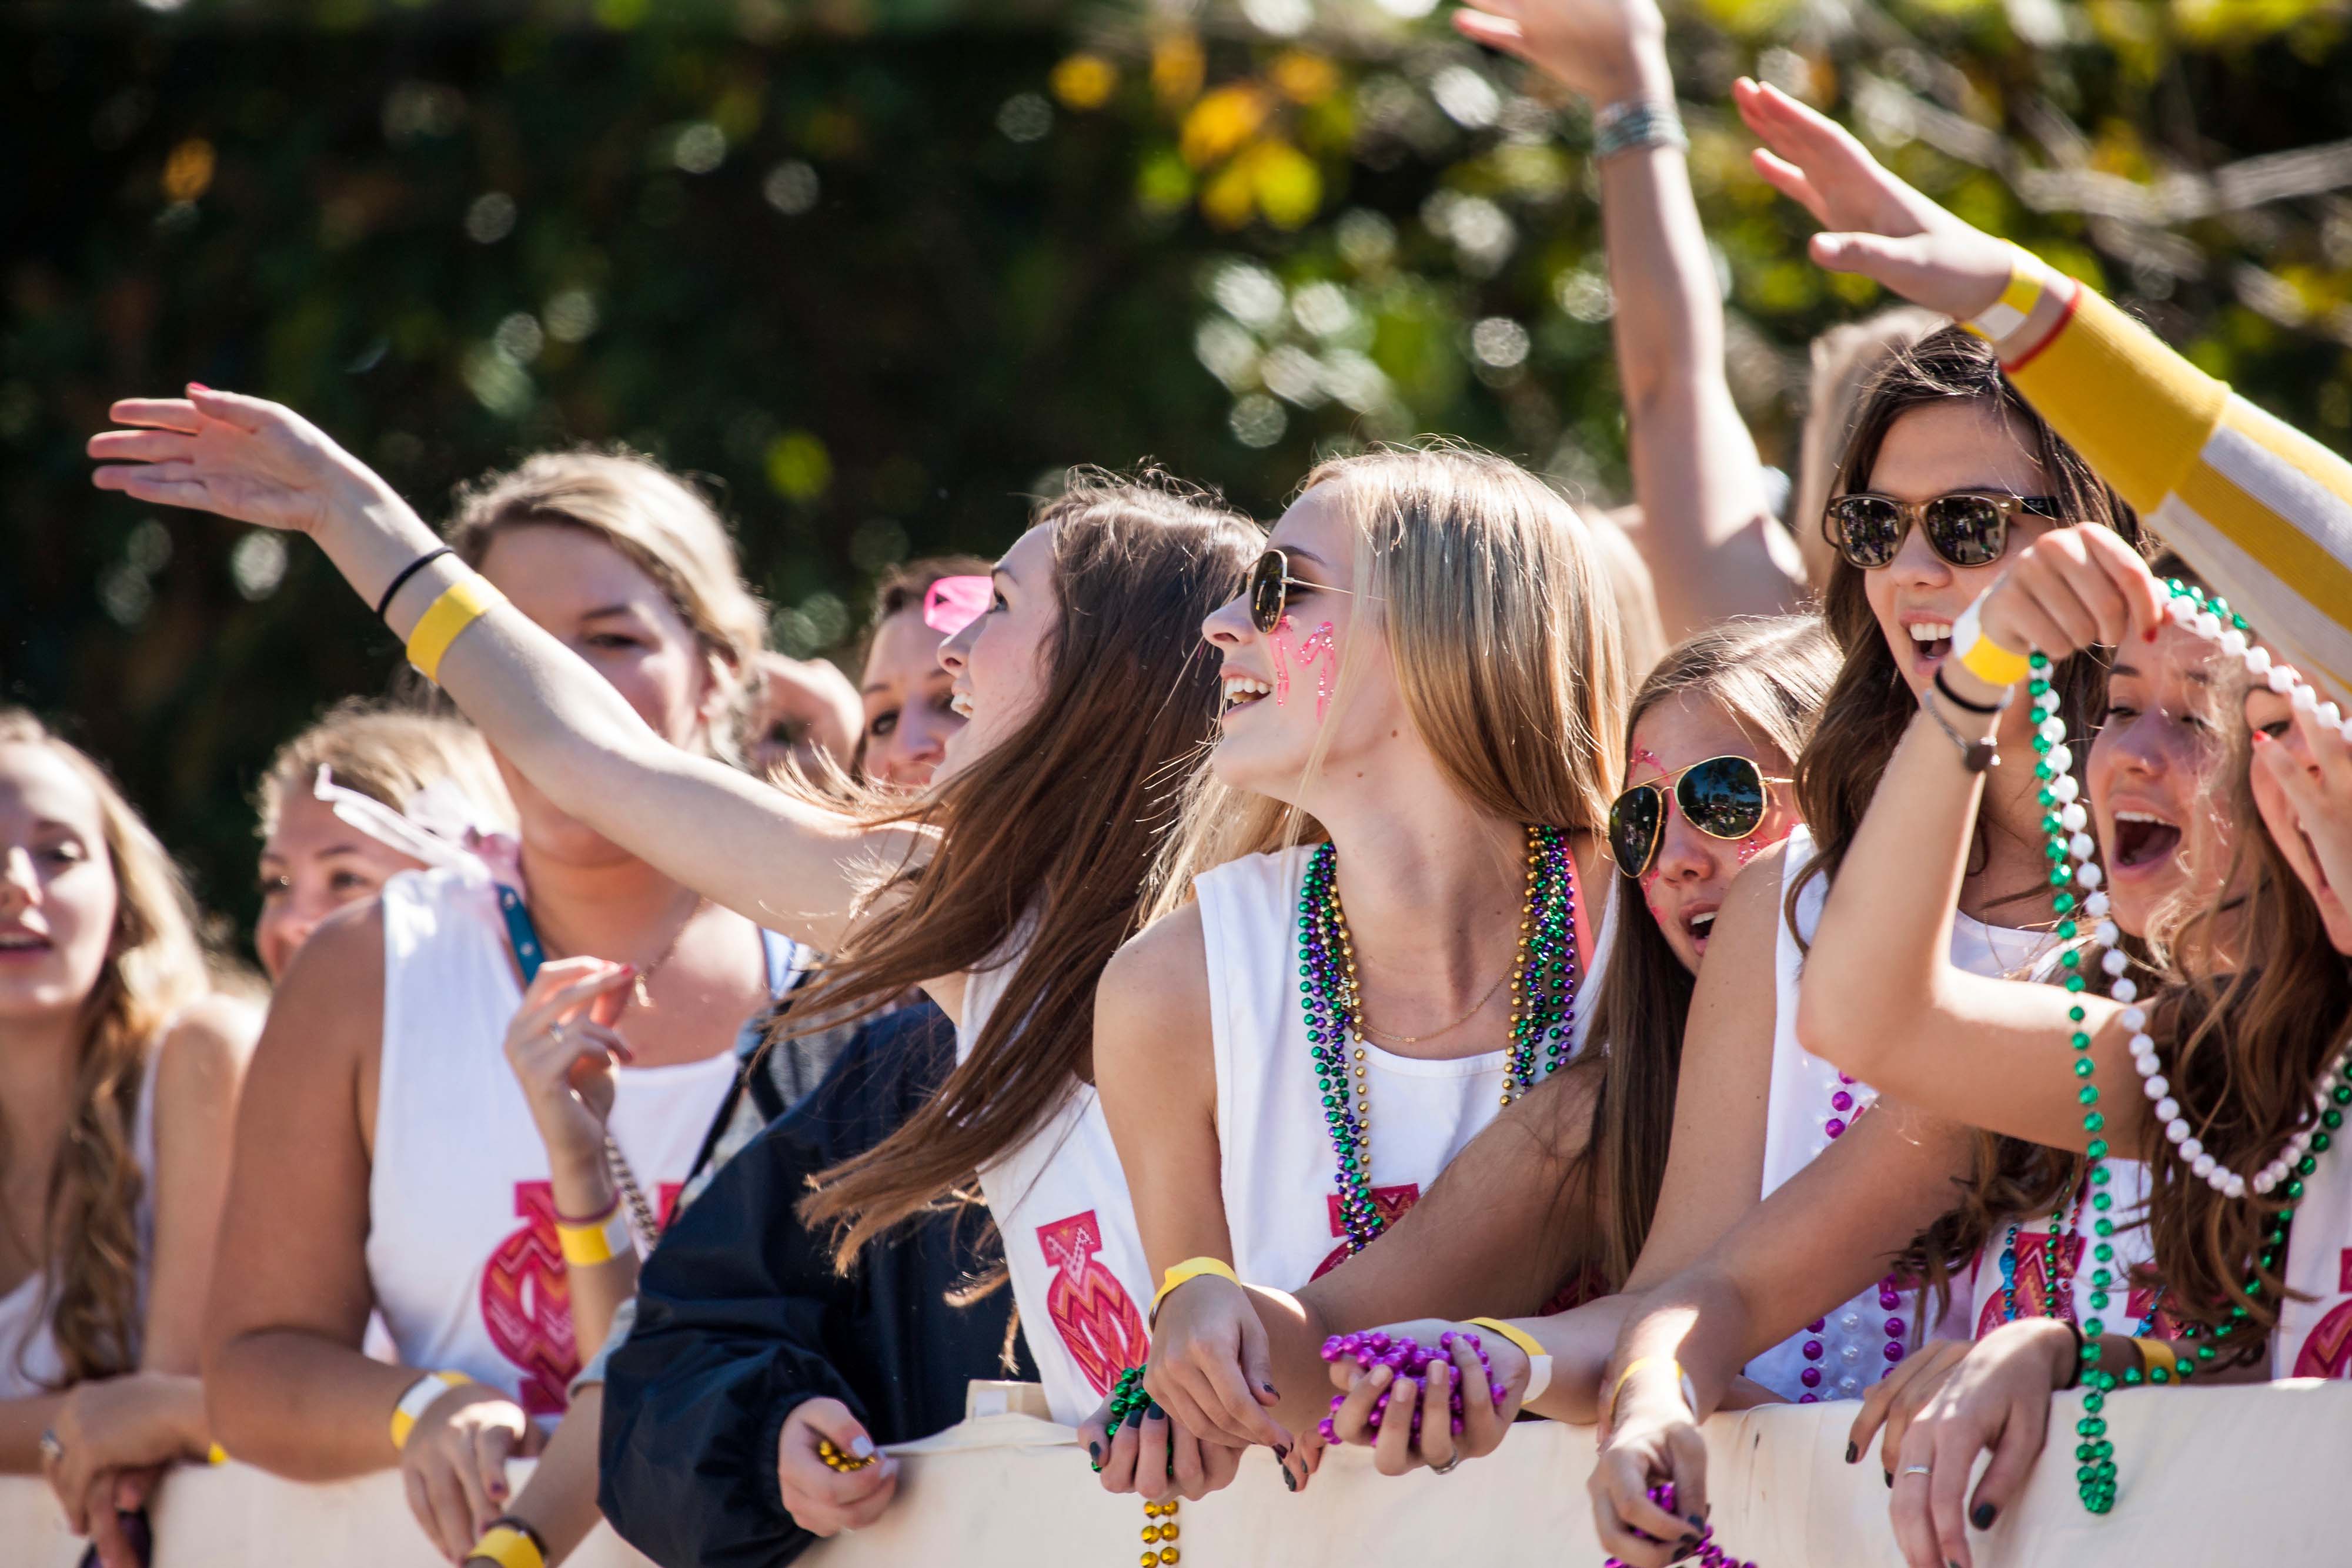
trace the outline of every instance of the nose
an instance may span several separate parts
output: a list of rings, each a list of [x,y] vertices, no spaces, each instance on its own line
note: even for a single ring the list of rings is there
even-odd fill
[[[2160,724],[2164,716],[2143,716],[2112,729],[2109,738],[2117,767],[2152,779],[2168,772],[2170,763],[2164,729],[2170,727]],[[2148,716],[2156,716],[2159,724],[2147,723]]]
[[[40,901],[39,883],[30,852],[21,845],[9,848],[0,861],[0,913],[18,914],[36,906]]]
[[[1924,528],[1915,526],[1907,529],[1895,559],[1885,570],[1892,573],[1894,581],[1909,586],[1939,588],[1952,581],[1952,569],[1934,549],[1927,540]]]
[[[937,652],[937,658],[940,666],[953,674],[961,674],[966,667],[971,651],[983,617],[974,621],[941,642]]]
[[[255,946],[264,967],[273,980],[281,976],[299,948],[307,943],[319,923],[316,915],[282,909],[265,910],[255,925]]]
[[[894,736],[889,766],[893,772],[910,769],[926,774],[943,758],[946,737],[963,723],[955,715],[930,710],[928,706],[910,704],[902,712]]]
[[[1677,808],[1670,807],[1661,831],[1661,840],[1651,869],[1659,881],[1686,886],[1703,885],[1719,873],[1717,852],[1721,842],[1692,828]]]
[[[1204,618],[1201,628],[1204,640],[1222,651],[1230,652],[1256,639],[1259,634],[1248,612],[1246,594],[1238,594]]]

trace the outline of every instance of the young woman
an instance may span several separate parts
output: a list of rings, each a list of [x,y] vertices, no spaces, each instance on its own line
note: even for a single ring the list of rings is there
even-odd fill
[[[884,573],[866,634],[859,686],[863,719],[850,770],[877,784],[913,790],[927,788],[945,753],[946,741],[964,722],[953,705],[953,674],[939,661],[939,643],[986,609],[990,593],[988,563],[973,556],[949,556],[914,560]]]
[[[262,903],[255,931],[256,952],[272,982],[283,977],[295,954],[322,921],[340,908],[373,899],[392,876],[466,853],[466,834],[513,831],[512,805],[480,737],[462,721],[356,702],[340,705],[279,748],[264,773],[256,797],[263,843],[258,862]]]
[[[1816,616],[1736,623],[1672,649],[1637,691],[1628,712],[1626,785],[1611,811],[1610,852],[1625,884],[1646,888],[1647,915],[1612,916],[1588,1050],[1576,1065],[1512,1103],[1445,1168],[1427,1195],[1348,1268],[1323,1274],[1292,1294],[1248,1287],[1266,1340],[1270,1381],[1297,1396],[1275,1414],[1302,1430],[1325,1413],[1319,1345],[1328,1333],[1421,1317],[1460,1318],[1484,1306],[1519,1315],[1614,1288],[1631,1268],[1649,1223],[1665,1159],[1683,1019],[1705,944],[1704,918],[1726,895],[1741,864],[1788,833],[1795,820],[1786,779],[1837,669],[1832,646]],[[1188,1290],[1165,1301],[1153,1340],[1173,1398],[1206,1410],[1247,1393],[1234,1355],[1195,1331]],[[1084,1435],[1103,1448],[1106,1489],[1130,1490],[1139,1430]]]
[[[238,1088],[257,1019],[209,997],[189,898],[166,852],[97,765],[21,711],[0,709],[0,1469],[46,1474],[76,1534],[90,1536],[106,1568],[131,1568],[141,1559],[121,1517],[140,1510],[164,1466],[205,1458],[215,1443],[198,1378],[198,1303],[208,1285]]]
[[[191,398],[117,405],[133,429],[94,438],[100,485],[312,533],[364,593],[382,598],[396,629],[411,632],[442,606],[413,649],[509,761],[562,808],[728,907],[751,911],[834,958],[830,973],[796,1011],[806,1028],[880,1008],[919,982],[957,1025],[960,1063],[935,1098],[813,1197],[811,1220],[844,1226],[845,1256],[981,1179],[1002,1234],[1025,1334],[1039,1366],[1067,1366],[1058,1406],[1075,1421],[1101,1392],[1084,1369],[1141,1352],[1140,1260],[1101,1256],[1127,1203],[1107,1134],[1069,1136],[1088,1116],[1093,990],[1103,960],[1139,925],[1187,768],[1213,731],[1216,684],[1197,642],[1201,619],[1233,595],[1262,537],[1251,524],[1187,487],[1080,474],[996,566],[990,611],[941,647],[967,725],[949,740],[930,793],[860,809],[765,787],[667,742],[555,640],[485,594],[473,574],[442,558],[405,502],[306,423],[275,405],[193,388]],[[748,1410],[732,1449],[836,1495],[806,1412],[796,1409],[777,1427]],[[1049,1157],[1092,1162],[1055,1209],[1023,1177]],[[856,1477],[855,1505],[879,1511],[897,1472],[887,1460]],[[1048,1301],[1084,1303],[1066,1338]]]

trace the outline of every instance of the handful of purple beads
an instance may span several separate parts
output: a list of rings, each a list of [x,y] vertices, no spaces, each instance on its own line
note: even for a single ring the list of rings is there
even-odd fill
[[[1758,1568],[1753,1562],[1742,1563],[1714,1543],[1712,1525],[1705,1525],[1698,1534],[1695,1560],[1704,1568]],[[1646,1494],[1649,1500],[1670,1514],[1675,1512],[1675,1488],[1670,1479],[1650,1488]],[[1604,1560],[1603,1568],[1628,1568],[1620,1559],[1611,1556]],[[1633,1533],[1644,1540],[1658,1539],[1636,1529]]]
[[[1364,1371],[1384,1364],[1393,1369],[1397,1376],[1379,1396],[1369,1416],[1368,1430],[1377,1436],[1391,1399],[1411,1385],[1412,1435],[1417,1437],[1423,1424],[1422,1396],[1432,1364],[1442,1362],[1451,1366],[1453,1347],[1457,1339],[1468,1343],[1486,1374],[1490,1398],[1497,1408],[1505,1402],[1505,1391],[1494,1383],[1489,1359],[1476,1333],[1441,1333],[1436,1347],[1425,1347],[1409,1336],[1391,1336],[1384,1333],[1352,1333],[1331,1337],[1322,1345],[1321,1357],[1331,1364],[1350,1358]],[[1456,1436],[1464,1431],[1463,1387],[1458,1378],[1449,1391],[1450,1431]],[[1339,1442],[1332,1416],[1327,1416],[1318,1425],[1325,1442]],[[1348,1396],[1335,1396],[1330,1407],[1335,1416]]]

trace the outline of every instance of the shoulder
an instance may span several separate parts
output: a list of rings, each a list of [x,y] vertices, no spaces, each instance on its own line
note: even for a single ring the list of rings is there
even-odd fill
[[[1743,938],[1738,945],[1745,948],[1759,934],[1768,939],[1777,934],[1782,909],[1786,875],[1790,860],[1790,845],[1785,841],[1758,854],[1735,878],[1717,918],[1714,938],[1709,945],[1708,966],[1714,964],[1727,938],[1737,933]]]
[[[320,924],[300,948],[276,988],[257,1056],[263,1063],[289,1051],[317,1059],[319,1066],[369,1048],[380,1038],[384,981],[384,915],[378,903],[372,900],[337,912]]]
[[[229,996],[215,994],[203,998],[180,1013],[162,1032],[154,1043],[154,1092],[158,1121],[167,1123],[183,1112],[205,1112],[233,1103],[262,1028],[264,1009]]]
[[[1106,963],[1097,989],[1097,1006],[1146,1013],[1171,1007],[1205,1009],[1207,998],[1207,950],[1202,912],[1197,901],[1165,915],[1123,944]]]

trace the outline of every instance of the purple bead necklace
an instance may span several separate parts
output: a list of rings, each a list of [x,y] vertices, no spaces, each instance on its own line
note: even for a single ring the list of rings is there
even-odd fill
[[[1903,1300],[1898,1278],[1891,1272],[1877,1283],[1877,1305],[1886,1315],[1881,1323],[1885,1339],[1880,1354],[1884,1364],[1867,1381],[1882,1377],[1905,1358],[1907,1325],[1899,1313]],[[1801,1351],[1807,1364],[1799,1374],[1805,1391],[1799,1397],[1799,1403],[1817,1403],[1823,1396],[1818,1392],[1834,1368],[1825,1369],[1827,1318],[1809,1322]],[[1868,1105],[1858,1103],[1854,1078],[1841,1071],[1828,1103],[1829,1113],[1822,1125],[1825,1137],[1832,1142],[1843,1135]],[[1851,1343],[1844,1347],[1844,1360],[1857,1363],[1864,1353]],[[1853,1318],[1854,1310],[1842,1309],[1843,1318]],[[1851,1394],[1856,1390],[1839,1388],[1835,1391]],[[1864,1376],[1857,1367],[1857,1380]],[[1841,1326],[1858,1327],[1849,1322]]]

